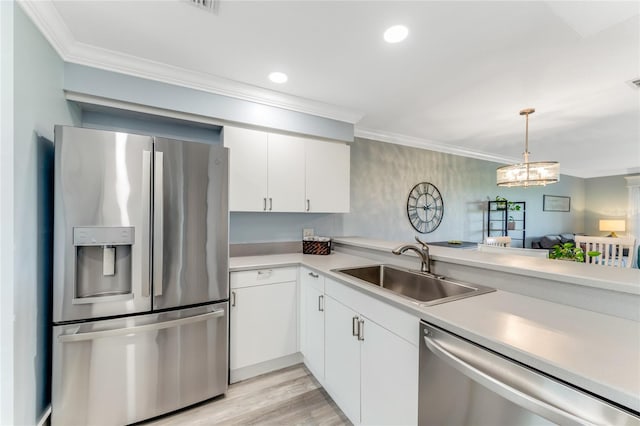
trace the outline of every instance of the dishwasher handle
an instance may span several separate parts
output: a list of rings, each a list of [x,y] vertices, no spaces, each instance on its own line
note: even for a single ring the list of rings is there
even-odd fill
[[[425,336],[424,341],[427,347],[432,353],[463,374],[472,380],[514,403],[550,420],[563,425],[595,425],[588,421],[510,386],[498,377],[494,377],[480,370],[454,354],[450,352],[442,346],[433,338]]]

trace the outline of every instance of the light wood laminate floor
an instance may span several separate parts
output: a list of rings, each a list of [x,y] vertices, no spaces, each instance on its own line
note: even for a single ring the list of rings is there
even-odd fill
[[[225,395],[185,410],[144,423],[145,426],[222,425],[351,425],[349,421],[321,386],[302,364],[290,367],[231,385]]]

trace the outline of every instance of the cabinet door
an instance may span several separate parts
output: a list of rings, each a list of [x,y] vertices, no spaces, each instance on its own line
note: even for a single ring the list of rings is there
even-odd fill
[[[285,135],[269,134],[268,153],[268,211],[279,212],[304,212],[305,196],[305,182],[304,139]]]
[[[352,321],[357,315],[354,311],[343,305],[331,297],[325,296],[325,384],[326,389],[348,418],[355,424],[360,424],[360,343],[352,333]]]
[[[300,267],[299,271],[300,275],[300,335],[299,339],[300,343],[300,350],[302,354],[306,356],[307,350],[306,352],[307,312],[307,301],[308,293],[307,289],[311,288],[315,288],[317,294],[323,295],[325,278],[323,275],[305,267]],[[316,305],[314,309],[318,309]],[[323,327],[323,334],[324,332],[324,325]],[[320,379],[317,375],[316,378]]]
[[[224,146],[229,148],[230,152],[229,173],[229,211],[264,211],[267,203],[267,133],[258,131],[225,126],[223,132]]]
[[[297,326],[296,281],[241,288],[232,290],[231,301],[230,334],[230,369],[237,369],[284,356],[297,352]]]
[[[305,288],[305,309],[306,321],[304,333],[305,345],[304,344],[305,352],[304,353],[306,364],[316,378],[322,383],[324,380],[324,362],[325,364],[324,353],[325,348],[324,342],[325,336],[324,313],[325,297],[323,293],[312,287]]]
[[[365,318],[361,351],[361,412],[363,424],[392,425],[416,425],[418,414],[418,348],[375,323]]]
[[[305,145],[306,197],[308,212],[349,212],[350,204],[350,147],[345,144],[306,139]]]

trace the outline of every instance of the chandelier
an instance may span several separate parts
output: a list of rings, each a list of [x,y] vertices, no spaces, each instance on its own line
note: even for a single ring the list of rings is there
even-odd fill
[[[550,161],[542,162],[529,162],[528,141],[528,119],[529,115],[535,112],[534,108],[520,110],[520,115],[526,115],[526,121],[525,151],[523,153],[523,162],[518,164],[504,166],[497,169],[497,185],[505,187],[515,187],[542,186],[559,182],[559,163]]]

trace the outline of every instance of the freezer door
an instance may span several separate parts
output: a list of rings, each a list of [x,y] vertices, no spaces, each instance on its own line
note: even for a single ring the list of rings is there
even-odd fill
[[[154,166],[153,237],[153,310],[164,309],[228,299],[228,150],[220,146],[155,138]]]
[[[145,312],[151,311],[150,280],[150,240],[151,180],[153,140],[146,136],[63,126],[55,126],[54,235],[53,322],[60,322]]]
[[[53,327],[52,425],[120,425],[133,423],[175,410],[224,393],[227,389],[228,307],[226,303],[127,318]]]

